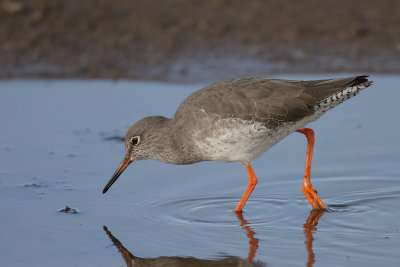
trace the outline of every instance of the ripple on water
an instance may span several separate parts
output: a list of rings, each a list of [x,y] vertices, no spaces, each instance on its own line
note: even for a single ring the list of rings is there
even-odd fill
[[[335,212],[349,212],[353,213],[368,212],[378,208],[378,209],[387,208],[392,209],[398,206],[398,202],[396,201],[400,196],[400,179],[393,177],[333,177],[321,179],[321,187],[328,187],[329,189],[330,198],[327,199],[328,211]],[[332,195],[334,196],[332,200]]]
[[[321,235],[327,235],[326,240],[332,245],[338,245],[342,242],[340,238],[336,239],[332,237],[332,232],[337,232],[349,239],[354,238],[359,240],[375,238],[381,241],[381,236],[389,234],[390,235],[399,236],[395,229],[398,227],[398,208],[400,196],[400,180],[396,177],[332,177],[321,179],[319,182],[321,191],[330,195],[324,199],[328,207],[328,211],[325,216],[324,223],[326,226],[326,230],[319,233]]]
[[[150,196],[142,208],[145,219],[156,223],[161,222],[168,225],[178,226],[184,226],[189,223],[193,225],[209,225],[225,227],[237,227],[237,219],[233,210],[239,200],[238,194],[198,195],[164,195],[160,193],[159,197]],[[360,214],[367,214],[373,212],[382,207],[393,209],[397,207],[396,200],[400,195],[400,183],[397,178],[389,177],[327,177],[314,179],[321,197],[328,207],[328,213],[335,214]],[[266,182],[259,186],[256,196],[251,196],[244,210],[244,215],[251,225],[264,226],[279,222],[288,225],[293,218],[301,216],[305,211],[310,209],[303,195],[299,192],[275,195],[269,192],[281,192],[293,187],[298,188],[299,181],[294,179],[283,180],[271,183]],[[266,191],[265,196],[261,195],[262,191]]]
[[[197,196],[189,195],[182,195],[166,200],[160,200],[160,199],[147,203],[146,209],[150,212],[146,213],[152,217],[148,219],[157,220],[163,220],[163,222],[175,225],[183,225],[187,223],[204,225],[207,224],[211,224],[215,226],[232,227],[237,224],[237,220],[233,210],[238,200],[237,196],[229,195],[201,195]],[[258,199],[249,200],[249,204],[258,205],[262,205],[267,202],[274,206],[279,200]]]

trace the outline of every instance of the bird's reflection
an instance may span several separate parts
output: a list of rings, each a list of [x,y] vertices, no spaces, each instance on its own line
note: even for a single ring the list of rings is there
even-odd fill
[[[253,260],[259,247],[259,239],[255,237],[256,233],[250,227],[251,224],[244,218],[242,213],[237,213],[236,216],[240,223],[240,227],[246,231],[246,234],[249,239],[249,250],[247,259],[243,259],[233,256],[227,256],[217,260],[207,259],[199,259],[192,257],[168,257],[146,258],[140,258],[133,255],[129,250],[125,248],[119,240],[113,236],[111,232],[110,232],[105,225],[103,228],[113,243],[121,254],[128,267],[133,266],[266,266],[266,264],[262,262]],[[324,210],[312,209],[306,221],[303,226],[304,227],[305,245],[308,256],[306,266],[311,267],[315,262],[315,255],[313,249],[313,241],[314,239],[313,234],[317,229],[316,227],[320,218],[324,215]]]
[[[310,213],[304,225],[303,224],[304,229],[305,241],[305,245],[308,255],[308,259],[306,265],[306,266],[311,267],[315,262],[315,255],[313,249],[313,242],[314,238],[313,236],[313,232],[317,231],[316,225],[317,225],[320,218],[321,218],[325,211],[317,209],[313,209]]]
[[[140,258],[133,255],[129,250],[125,248],[119,240],[113,236],[111,232],[110,232],[105,225],[103,228],[113,243],[121,254],[128,267],[138,266],[142,267],[167,266],[176,266],[180,267],[187,266],[195,267],[200,266],[204,267],[211,266],[251,266],[257,267],[266,266],[266,264],[258,261],[256,262],[250,261],[233,256],[227,256],[220,259],[213,260],[211,259],[199,259],[192,257],[168,257],[146,258]],[[256,254],[251,251],[249,253],[249,258],[251,253]],[[252,232],[251,229],[248,231]]]

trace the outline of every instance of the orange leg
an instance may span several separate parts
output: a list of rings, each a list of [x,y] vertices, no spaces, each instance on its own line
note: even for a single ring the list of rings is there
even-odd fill
[[[302,190],[307,199],[314,209],[325,209],[325,205],[324,204],[320,199],[317,194],[317,192],[313,185],[311,184],[310,177],[311,169],[312,157],[314,142],[314,132],[312,129],[308,128],[303,128],[305,129],[300,129],[296,131],[303,134],[306,136],[308,143],[307,148],[306,163],[304,177],[303,186]]]
[[[249,163],[246,167],[249,177],[248,187],[242,197],[235,210],[236,213],[238,213],[242,212],[242,210],[245,204],[255,187],[258,181],[258,180],[250,164]]]

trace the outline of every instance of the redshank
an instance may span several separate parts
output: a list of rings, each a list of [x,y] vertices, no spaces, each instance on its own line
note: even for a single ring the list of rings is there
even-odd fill
[[[203,88],[193,93],[183,101],[171,119],[161,116],[152,116],[144,118],[135,123],[127,132],[125,138],[125,145],[126,155],[113,175],[104,188],[103,193],[107,191],[131,162],[146,159],[151,159],[166,163],[179,164],[191,164],[202,161],[237,162],[245,166],[249,176],[249,180],[247,188],[236,208],[236,212],[240,213],[255,187],[258,180],[251,166],[251,161],[264,153],[271,147],[290,134],[296,131],[305,135],[308,143],[307,148],[305,173],[303,183],[303,192],[314,209],[325,209],[325,205],[318,196],[316,190],[310,181],[311,164],[314,141],[314,133],[312,129],[304,128],[306,124],[317,119],[327,111],[353,96],[373,83],[367,79],[367,75],[353,77],[334,79],[303,81],[249,77],[217,82]]]

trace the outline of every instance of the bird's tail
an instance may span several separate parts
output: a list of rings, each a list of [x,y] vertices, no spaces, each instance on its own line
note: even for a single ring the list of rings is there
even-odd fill
[[[329,83],[342,83],[341,86],[336,87],[336,91],[320,100],[317,104],[317,108],[327,110],[332,108],[336,106],[346,100],[358,94],[362,90],[366,88],[374,82],[369,80],[367,75],[363,75],[349,78],[341,79],[329,80]]]

